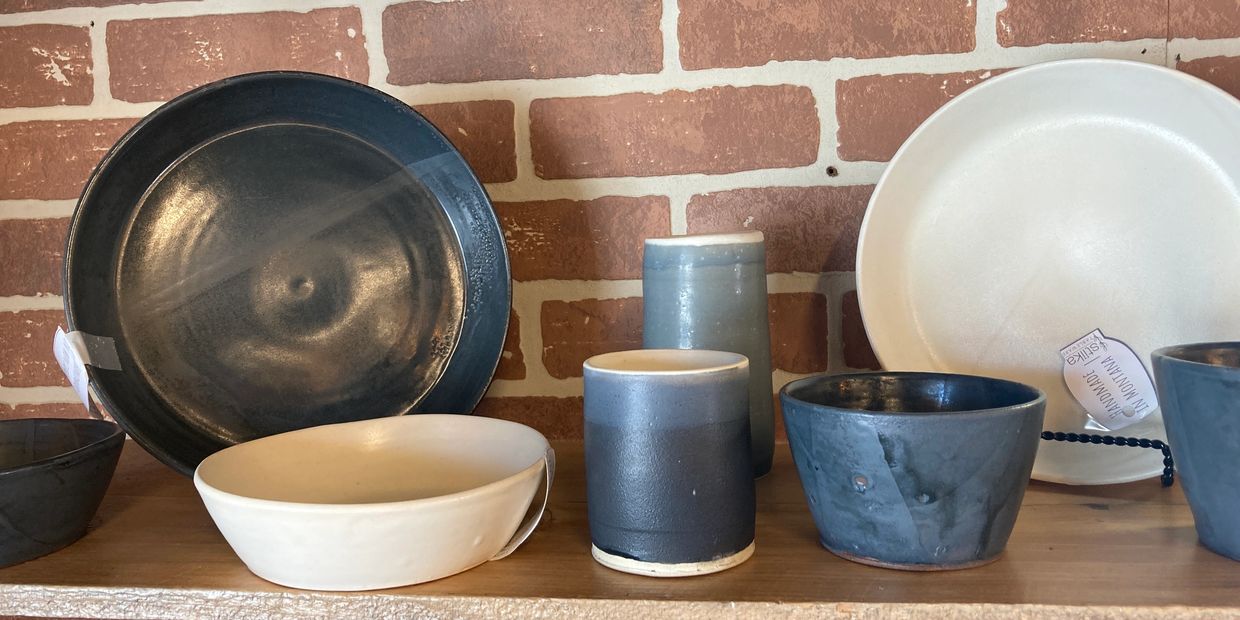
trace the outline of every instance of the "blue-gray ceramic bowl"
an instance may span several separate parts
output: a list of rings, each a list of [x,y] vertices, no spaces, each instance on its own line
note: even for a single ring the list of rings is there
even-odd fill
[[[1199,539],[1208,548],[1231,559],[1240,561],[1240,490],[1240,393],[1240,342],[1194,344],[1169,347],[1154,351],[1151,356],[1163,418],[1183,488],[1193,514]]]
[[[791,382],[781,390],[780,397],[790,446],[822,544],[835,555],[870,565],[909,570],[945,570],[979,566],[997,559],[1005,547],[1020,508],[1038,446],[1046,398],[1037,388],[1005,380],[956,374],[879,372],[848,375],[820,375]]]

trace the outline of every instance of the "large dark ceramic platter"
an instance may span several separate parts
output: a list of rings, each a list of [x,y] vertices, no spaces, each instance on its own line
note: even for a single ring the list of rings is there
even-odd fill
[[[480,400],[499,359],[508,318],[510,283],[503,237],[487,195],[461,156],[430,123],[400,101],[362,85],[321,75],[279,72],[234,77],[197,89],[159,108],[125,135],[104,158],[86,187],[71,222],[65,261],[64,297],[69,328],[114,339],[122,370],[90,369],[91,387],[102,405],[138,442],[163,461],[187,475],[207,455],[238,442],[310,426],[427,411],[466,413]]]

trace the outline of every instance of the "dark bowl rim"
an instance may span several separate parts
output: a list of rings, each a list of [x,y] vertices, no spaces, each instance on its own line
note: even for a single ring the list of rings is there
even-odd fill
[[[0,420],[0,426],[11,424],[15,424],[35,422],[52,422],[60,424],[98,426],[103,425],[111,426],[112,432],[103,437],[68,451],[12,467],[0,469],[0,479],[6,476],[25,471],[41,468],[84,455],[89,452],[101,450],[110,442],[119,441],[123,443],[124,437],[124,431],[117,423],[105,420],[80,418],[17,418],[8,420]]]
[[[1209,341],[1172,345],[1159,348],[1150,353],[1151,361],[1165,359],[1177,363],[1205,368],[1226,369],[1232,369],[1240,371],[1240,366],[1232,366],[1196,361],[1177,356],[1188,352],[1212,349],[1231,349],[1240,353],[1240,341]]]
[[[881,371],[872,371],[832,373],[821,373],[790,381],[779,390],[779,397],[819,410],[823,409],[842,413],[852,416],[883,418],[900,417],[935,418],[984,417],[1010,414],[1045,405],[1047,398],[1045,392],[1036,386],[1012,380],[980,375],[926,371]],[[830,380],[865,377],[926,378],[956,378],[979,379],[990,382],[1007,384],[1030,390],[1035,394],[1034,398],[1006,406],[954,411],[920,412],[910,411],[874,411],[831,406],[811,402],[789,394],[789,388]]]

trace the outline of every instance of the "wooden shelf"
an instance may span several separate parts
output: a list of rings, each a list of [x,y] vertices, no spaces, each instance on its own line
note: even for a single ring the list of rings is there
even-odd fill
[[[118,618],[259,617],[269,618],[415,616],[449,617],[586,616],[605,618],[709,616],[754,617],[862,617],[942,615],[999,618],[1045,613],[1076,617],[1240,615],[1240,566],[1199,546],[1181,490],[1161,488],[1156,480],[1105,487],[1068,487],[1038,483],[1031,485],[1006,555],[999,562],[976,569],[944,573],[909,573],[862,566],[835,557],[820,547],[786,445],[778,446],[774,471],[758,483],[757,553],[745,564],[720,574],[668,581],[622,574],[599,566],[590,557],[580,443],[557,443],[559,466],[550,515],[529,542],[511,557],[429,584],[369,593],[330,593],[290,590],[258,579],[248,572],[213,526],[191,483],[130,444],[90,534],[61,552],[0,571],[0,614]]]

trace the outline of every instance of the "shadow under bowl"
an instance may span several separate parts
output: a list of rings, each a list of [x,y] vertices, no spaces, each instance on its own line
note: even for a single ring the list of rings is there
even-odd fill
[[[1036,455],[1045,407],[1045,396],[1037,388],[1005,380],[966,375],[907,372],[876,372],[847,375],[819,375],[795,381],[782,388],[780,395],[790,447],[822,544],[830,551],[849,560],[882,567],[909,570],[946,570],[975,567],[996,560],[1004,549],[1016,519]]]
[[[82,537],[99,506],[111,480],[124,444],[124,434],[116,424],[101,420],[79,419],[16,419],[0,421],[0,567],[6,567],[33,559],[64,548]]]

